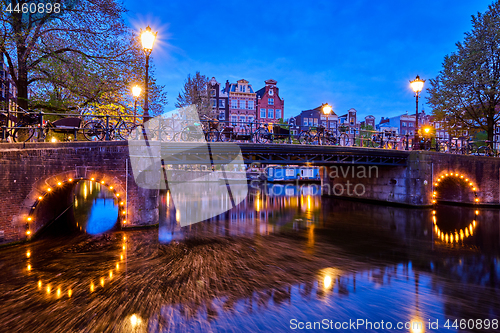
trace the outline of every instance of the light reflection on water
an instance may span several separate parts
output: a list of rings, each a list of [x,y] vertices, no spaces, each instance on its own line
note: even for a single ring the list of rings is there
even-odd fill
[[[499,212],[495,210],[481,210],[476,217],[472,208],[438,207],[436,212],[385,206],[319,197],[311,188],[288,188],[288,192],[269,186],[251,190],[249,197],[234,209],[204,222],[182,228],[178,224],[175,211],[168,193],[161,198],[161,217],[158,232],[154,229],[112,233],[101,236],[78,236],[56,243],[43,240],[0,251],[0,269],[8,270],[10,274],[0,276],[0,316],[12,331],[58,331],[223,332],[290,331],[293,318],[298,322],[320,322],[325,319],[342,322],[359,319],[372,322],[384,322],[439,321],[441,331],[457,331],[442,329],[446,319],[477,318],[497,318],[500,314]],[[471,223],[471,218],[478,218],[472,234],[459,241],[447,242],[436,236],[435,227],[448,235],[464,229]],[[87,197],[96,194],[95,189],[87,188]],[[364,327],[355,331],[371,331]],[[78,199],[78,208],[85,205]]]

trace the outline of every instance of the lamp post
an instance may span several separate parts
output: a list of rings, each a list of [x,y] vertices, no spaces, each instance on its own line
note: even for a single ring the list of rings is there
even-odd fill
[[[416,101],[416,110],[415,129],[414,142],[413,146],[413,150],[417,150],[420,148],[419,145],[419,136],[418,131],[419,127],[418,118],[418,103],[419,93],[422,91],[425,80],[419,79],[421,78],[417,75],[415,80],[409,82],[412,89],[415,93]]]
[[[151,118],[149,115],[148,94],[149,66],[149,57],[152,51],[154,42],[156,38],[157,32],[152,32],[151,28],[148,26],[145,31],[141,31],[141,40],[143,49],[146,56],[146,62],[145,85],[144,106],[143,119],[143,123],[147,121]]]
[[[134,125],[136,122],[137,104],[138,97],[140,96],[142,89],[140,86],[136,85],[132,88],[132,92],[134,99]]]
[[[332,110],[332,106],[327,103],[323,103],[325,104],[322,104],[322,111],[324,115],[326,115],[327,126],[324,127],[327,128],[328,128],[329,115],[331,114]]]

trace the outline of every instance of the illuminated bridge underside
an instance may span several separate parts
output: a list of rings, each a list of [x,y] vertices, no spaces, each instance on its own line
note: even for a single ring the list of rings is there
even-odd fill
[[[286,165],[290,164],[303,165],[309,164],[320,165],[352,164],[367,165],[406,166],[409,152],[362,148],[326,146],[313,146],[282,144],[242,144],[237,144],[241,150],[245,163],[279,164]],[[167,143],[162,147],[161,154],[164,158],[164,163],[173,165],[192,164],[210,164],[205,145],[201,146],[188,143]],[[209,144],[213,163],[225,164],[230,162],[236,157],[235,144],[215,143]]]

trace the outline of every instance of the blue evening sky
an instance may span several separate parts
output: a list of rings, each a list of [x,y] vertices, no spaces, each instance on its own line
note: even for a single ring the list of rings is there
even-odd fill
[[[378,123],[380,117],[394,116],[408,111],[415,112],[415,100],[408,82],[418,74],[423,79],[435,78],[441,68],[443,57],[456,50],[455,43],[463,40],[464,33],[471,30],[471,15],[485,11],[492,0],[457,1],[449,0],[432,0],[410,1],[392,0],[370,1],[365,0],[331,1],[215,1],[181,1],[123,0],[128,11],[126,21],[138,31],[148,25],[158,31],[158,41],[152,55],[159,84],[165,85],[168,95],[168,111],[173,108],[187,75],[199,71],[210,78],[214,76],[220,82],[235,82],[243,77],[257,90],[264,86],[264,79],[277,79],[281,97],[285,99],[285,118],[327,102],[333,105],[336,114],[342,114],[352,107],[358,110],[358,116],[375,115]],[[426,106],[426,112],[432,111]]]

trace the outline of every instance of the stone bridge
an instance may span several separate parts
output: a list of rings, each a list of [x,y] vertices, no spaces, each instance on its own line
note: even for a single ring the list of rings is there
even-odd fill
[[[482,205],[500,205],[499,181],[500,159],[495,158],[431,153],[348,147],[308,146],[281,144],[258,145],[254,144],[239,144],[245,163],[313,165],[321,166],[323,176],[322,181],[326,194],[422,207],[432,205],[434,200],[474,203],[477,198]],[[72,190],[79,180],[89,180],[101,183],[112,191],[121,205],[119,219],[122,227],[158,224],[159,191],[140,188],[135,182],[130,163],[129,150],[126,142],[72,142],[68,143],[36,143],[0,144],[0,186],[2,198],[2,213],[0,217],[0,244],[26,240],[72,205]],[[180,151],[164,164],[179,165],[209,163],[201,160],[195,144],[175,143],[169,148]],[[224,153],[225,142],[212,144],[213,160],[222,163],[230,161],[232,152]],[[350,195],[347,186],[348,181],[356,192]],[[347,190],[340,194],[341,187]]]

